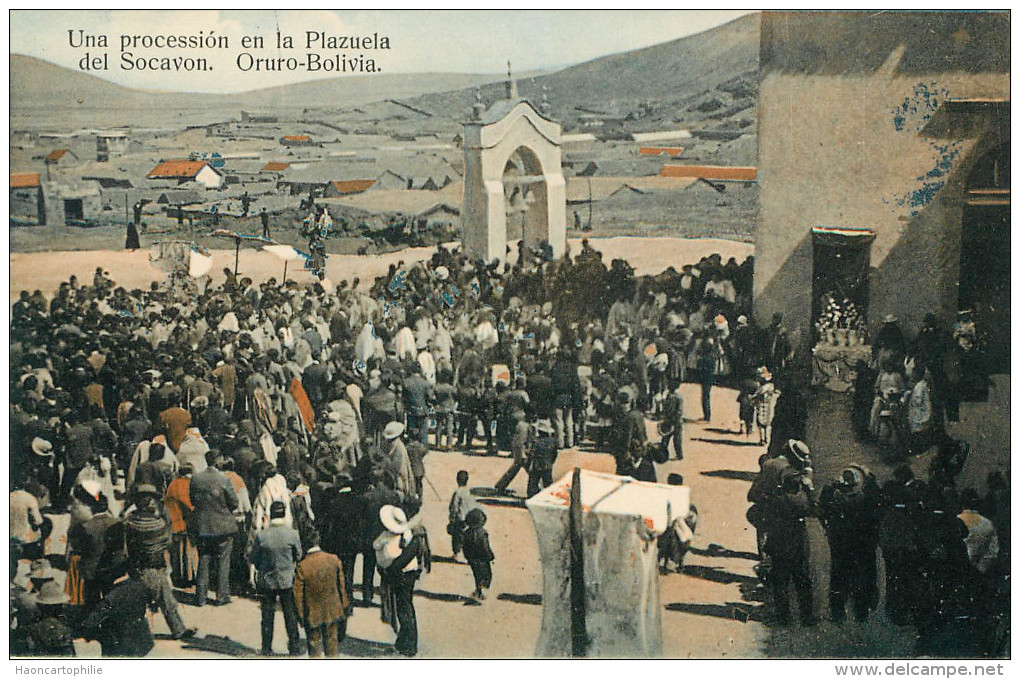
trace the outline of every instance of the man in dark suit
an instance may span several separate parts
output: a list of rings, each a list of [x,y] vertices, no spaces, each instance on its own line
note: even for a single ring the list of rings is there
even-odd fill
[[[240,505],[232,484],[228,477],[216,468],[213,463],[218,455],[217,451],[211,450],[206,454],[209,465],[206,469],[192,477],[189,491],[191,503],[194,508],[190,518],[189,532],[196,538],[199,557],[196,591],[196,605],[201,606],[205,605],[209,584],[210,562],[215,558],[218,564],[217,605],[224,605],[230,602],[229,576],[230,570],[230,558],[234,537],[237,531],[237,523],[233,513]]]
[[[403,388],[404,405],[407,413],[408,427],[416,439],[427,445],[428,429],[428,409],[430,404],[434,402],[435,398],[432,387],[421,374],[420,368],[416,362],[411,368],[412,372],[404,381]]]
[[[279,597],[288,636],[288,650],[291,655],[298,655],[300,643],[297,611],[293,592],[295,571],[302,554],[299,532],[285,524],[286,508],[284,502],[274,501],[270,507],[270,525],[257,534],[251,557],[252,563],[256,569],[256,586],[261,606],[261,655],[272,655],[276,602]]]
[[[549,421],[540,421],[534,425],[538,437],[533,442],[531,454],[528,461],[528,479],[527,494],[529,498],[536,494],[542,489],[552,484],[552,469],[558,454],[557,442],[554,437],[555,431]]]

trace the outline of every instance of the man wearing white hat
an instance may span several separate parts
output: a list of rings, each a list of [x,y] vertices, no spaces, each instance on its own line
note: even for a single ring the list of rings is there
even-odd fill
[[[382,437],[389,442],[389,449],[387,453],[387,465],[392,472],[396,481],[395,489],[402,499],[416,498],[417,494],[414,473],[408,453],[401,437],[405,430],[405,426],[401,422],[392,421],[386,425]]]
[[[387,505],[380,508],[379,517],[384,529],[373,543],[377,562],[383,574],[383,584],[382,605],[384,622],[389,622],[397,633],[394,649],[404,656],[411,657],[417,654],[418,646],[417,620],[413,602],[414,587],[422,567],[420,556],[422,548],[421,537],[413,530],[420,522],[420,514],[408,520],[403,510],[393,505]]]

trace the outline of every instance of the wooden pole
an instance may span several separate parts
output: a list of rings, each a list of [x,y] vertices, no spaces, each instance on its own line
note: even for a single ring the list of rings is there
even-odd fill
[[[239,257],[240,239],[235,238],[235,265],[234,274],[236,278],[238,271]]]
[[[569,518],[570,558],[571,641],[571,653],[573,657],[586,657],[589,643],[586,627],[586,617],[583,543],[582,532],[581,469],[574,467],[570,492]]]
[[[284,270],[283,275],[283,279],[282,283],[284,284],[286,283],[287,275],[287,269],[289,261],[285,260]]]

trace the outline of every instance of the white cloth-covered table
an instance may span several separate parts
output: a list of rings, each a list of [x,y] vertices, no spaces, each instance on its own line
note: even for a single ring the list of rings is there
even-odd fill
[[[583,557],[586,598],[586,629],[590,641],[588,657],[655,657],[661,653],[662,638],[661,607],[659,599],[656,539],[674,518],[687,516],[690,504],[690,488],[641,482],[627,477],[581,470],[581,485]],[[543,608],[541,633],[536,652],[537,657],[561,657],[571,654],[569,498],[572,472],[527,501],[537,535],[543,572]]]

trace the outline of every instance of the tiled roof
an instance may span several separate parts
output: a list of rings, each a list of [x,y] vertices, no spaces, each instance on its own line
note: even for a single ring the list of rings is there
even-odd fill
[[[10,188],[29,188],[38,187],[41,185],[39,173],[12,173],[10,176]]]
[[[349,180],[347,181],[334,181],[330,182],[340,195],[344,195],[358,193],[365,191],[375,184],[375,180]]]
[[[755,181],[757,177],[757,167],[700,166],[675,165],[665,165],[660,172],[661,177],[676,177],[699,178],[720,180]]]
[[[178,160],[162,161],[146,175],[150,178],[180,178],[182,177],[193,178],[208,164],[202,161]]]
[[[261,171],[283,171],[289,168],[291,164],[284,162],[269,161],[261,169]]]

